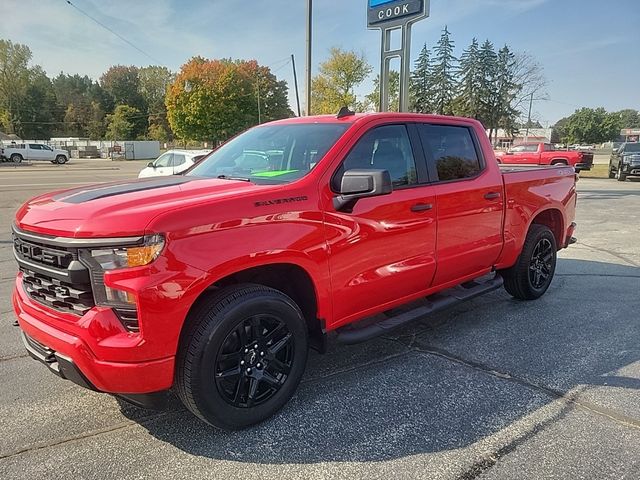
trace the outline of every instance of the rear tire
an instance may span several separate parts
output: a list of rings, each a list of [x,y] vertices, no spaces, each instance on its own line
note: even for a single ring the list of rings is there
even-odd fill
[[[279,291],[259,285],[244,284],[223,288],[199,303],[190,314],[182,336],[176,361],[175,383],[178,396],[189,410],[205,422],[225,430],[238,430],[263,421],[281,409],[294,393],[305,369],[308,350],[308,334],[305,320],[298,306],[286,295]]]
[[[10,158],[13,163],[21,163],[23,159],[23,157],[19,154],[12,154]]]
[[[529,230],[521,253],[515,265],[508,269],[501,272],[504,279],[504,289],[514,297],[523,300],[534,300],[544,295],[550,285],[554,275],[557,261],[557,246],[555,237],[550,229],[546,225],[532,224]]]

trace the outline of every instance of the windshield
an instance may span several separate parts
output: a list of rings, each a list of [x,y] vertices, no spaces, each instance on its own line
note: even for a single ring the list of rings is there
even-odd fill
[[[640,143],[626,143],[624,147],[624,153],[633,152],[635,153],[640,152]]]
[[[243,178],[259,184],[284,184],[300,179],[313,169],[336,141],[346,130],[350,124],[340,123],[299,124],[269,125],[254,128],[240,135],[218,149],[187,173],[188,176],[195,176],[217,178]]]

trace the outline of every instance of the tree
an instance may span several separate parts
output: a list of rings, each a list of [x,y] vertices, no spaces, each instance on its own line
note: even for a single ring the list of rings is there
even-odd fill
[[[16,44],[10,41],[0,39],[0,109],[3,127],[8,133],[22,134],[20,123],[20,111],[30,83],[30,73],[29,65],[32,55],[30,49],[26,45]]]
[[[35,66],[29,70],[29,82],[23,98],[18,100],[17,123],[20,136],[27,139],[46,139],[50,138],[57,125],[56,104],[56,97],[50,80],[40,66]]]
[[[358,54],[353,51],[344,51],[336,47],[332,47],[328,59],[319,65],[319,74],[312,80],[312,96],[311,109],[314,114],[331,113],[337,113],[341,107],[346,107],[356,108],[356,96],[353,89],[364,81],[372,71],[372,67],[367,62],[364,54]]]
[[[140,84],[139,69],[134,66],[127,66],[117,65],[109,68],[100,78],[100,84],[112,97],[116,105],[128,105],[138,109],[141,112],[147,112],[147,104],[144,98],[140,92]]]
[[[434,61],[432,70],[434,107],[434,113],[444,115],[449,115],[453,113],[453,102],[456,90],[456,83],[457,60],[454,54],[454,43],[450,36],[447,26],[445,26],[440,38],[434,49]]]
[[[425,42],[416,62],[414,70],[411,75],[410,84],[411,111],[421,113],[430,113],[434,110],[433,103],[434,92],[433,85],[433,76],[429,50]]]
[[[582,108],[574,112],[567,120],[565,128],[566,136],[567,143],[579,143],[596,144],[614,140],[619,136],[621,128],[619,113],[608,113],[603,107],[594,109],[590,108]]]
[[[399,111],[400,76],[398,71],[392,70],[389,77],[389,111],[395,112]],[[374,82],[374,90],[370,94],[366,95],[363,103],[359,105],[358,109],[362,111],[379,111],[380,101],[380,77],[378,74]]]
[[[482,105],[481,98],[482,90],[484,86],[484,75],[480,59],[480,48],[477,39],[473,38],[472,43],[463,52],[460,58],[460,68],[459,73],[460,77],[458,93],[457,97],[454,102],[454,108],[456,115],[479,119],[482,115]]]
[[[182,139],[217,142],[222,141],[262,121],[268,121],[291,116],[292,112],[288,107],[286,82],[278,82],[268,67],[259,66],[256,61],[210,60],[199,57],[195,57],[182,66],[167,94],[166,101],[169,122],[174,133]]]
[[[126,105],[118,105],[115,109],[113,114],[107,115],[107,123],[106,138],[110,140],[130,140],[135,139],[140,131],[140,124],[145,125],[146,121],[143,114],[137,108]]]
[[[625,109],[615,113],[619,116],[622,128],[640,128],[640,114],[637,110],[631,109]]]

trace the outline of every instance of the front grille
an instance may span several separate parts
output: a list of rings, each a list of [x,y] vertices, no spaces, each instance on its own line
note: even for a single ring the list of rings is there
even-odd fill
[[[14,232],[14,253],[22,274],[24,291],[35,301],[58,311],[82,316],[95,306],[88,268],[79,261],[77,249],[46,245],[46,238],[40,238],[34,239],[21,237],[20,233]]]
[[[20,269],[23,274],[23,286],[30,297],[42,304],[46,305],[60,311],[79,315],[83,315],[95,305],[92,290],[90,284],[84,285],[72,285],[22,267]]]

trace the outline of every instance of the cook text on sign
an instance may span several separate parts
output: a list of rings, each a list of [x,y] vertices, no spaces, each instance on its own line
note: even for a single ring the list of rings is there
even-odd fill
[[[399,24],[407,22],[411,20],[421,18],[425,16],[425,0],[368,0],[368,27],[377,27],[389,24]]]

